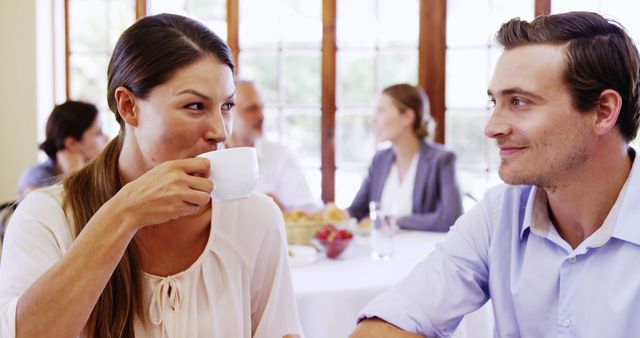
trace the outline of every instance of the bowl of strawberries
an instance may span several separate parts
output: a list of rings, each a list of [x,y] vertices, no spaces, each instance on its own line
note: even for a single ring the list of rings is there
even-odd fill
[[[337,229],[333,224],[326,224],[324,227],[317,231],[313,237],[313,241],[323,250],[328,258],[335,259],[348,247],[353,238],[352,232],[346,229]]]

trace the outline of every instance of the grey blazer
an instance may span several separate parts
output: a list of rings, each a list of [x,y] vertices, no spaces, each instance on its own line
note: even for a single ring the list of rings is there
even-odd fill
[[[450,227],[463,212],[462,203],[462,198],[456,177],[455,162],[456,158],[454,153],[444,148],[444,146],[427,141],[423,141],[420,148],[413,193],[413,214],[398,219],[397,223],[399,227],[407,229],[435,231],[448,231]],[[348,210],[351,215],[359,220],[369,215],[369,201],[380,201],[384,186],[392,165],[396,159],[393,149],[389,148],[376,153],[369,168],[368,174],[361,187]]]

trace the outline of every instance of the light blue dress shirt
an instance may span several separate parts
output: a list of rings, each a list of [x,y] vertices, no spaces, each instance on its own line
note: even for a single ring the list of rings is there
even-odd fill
[[[491,297],[495,320],[495,337],[640,337],[640,166],[636,161],[615,203],[602,226],[575,249],[561,238],[549,219],[545,192],[535,187],[502,185],[494,188],[468,213],[460,217],[445,239],[429,257],[415,268],[410,275],[392,289],[378,297],[363,309],[359,319],[378,317],[407,331],[429,337],[446,337],[452,335],[463,316],[477,309]]]

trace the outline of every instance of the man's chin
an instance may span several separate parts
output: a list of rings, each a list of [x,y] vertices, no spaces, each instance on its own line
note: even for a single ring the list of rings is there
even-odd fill
[[[504,168],[504,165],[501,165],[499,172],[499,176],[502,181],[510,185],[522,185],[531,184],[531,178],[526,176],[522,173],[512,170]]]

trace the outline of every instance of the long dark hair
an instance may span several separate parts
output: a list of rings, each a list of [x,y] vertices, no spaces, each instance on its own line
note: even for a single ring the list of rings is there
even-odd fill
[[[122,186],[118,169],[118,161],[125,135],[125,124],[119,114],[115,97],[115,90],[121,86],[127,88],[138,98],[145,98],[153,88],[168,81],[175,72],[203,57],[212,55],[234,70],[234,66],[229,48],[217,35],[198,22],[182,16],[169,14],[161,14],[140,19],[123,33],[116,45],[108,67],[108,103],[120,126],[120,134],[106,146],[105,150],[92,162],[76,173],[69,176],[63,183],[65,187],[64,208],[69,207],[72,212],[76,235],[80,233],[89,220],[102,205],[116,194]],[[94,308],[87,324],[90,334],[95,337],[105,338],[134,337],[134,321],[137,315],[142,321],[147,317],[142,300],[141,274],[135,242],[132,241],[117,266]]]
[[[622,106],[616,124],[626,141],[630,142],[636,137],[640,121],[640,57],[633,41],[619,23],[604,18],[599,14],[588,12],[571,12],[538,17],[531,22],[518,19],[513,19],[502,25],[496,36],[496,40],[508,50],[519,46],[533,44],[550,44],[565,45],[567,65],[564,76],[565,81],[571,93],[574,106],[580,111],[587,111],[592,109],[598,104],[601,93],[608,88],[618,92],[622,99]]]
[[[38,147],[45,152],[52,161],[56,162],[56,154],[59,150],[64,149],[64,142],[67,137],[71,137],[79,141],[81,140],[85,131],[93,124],[97,117],[98,113],[98,109],[93,104],[77,101],[67,101],[54,107],[47,121],[46,128],[46,140]]]

